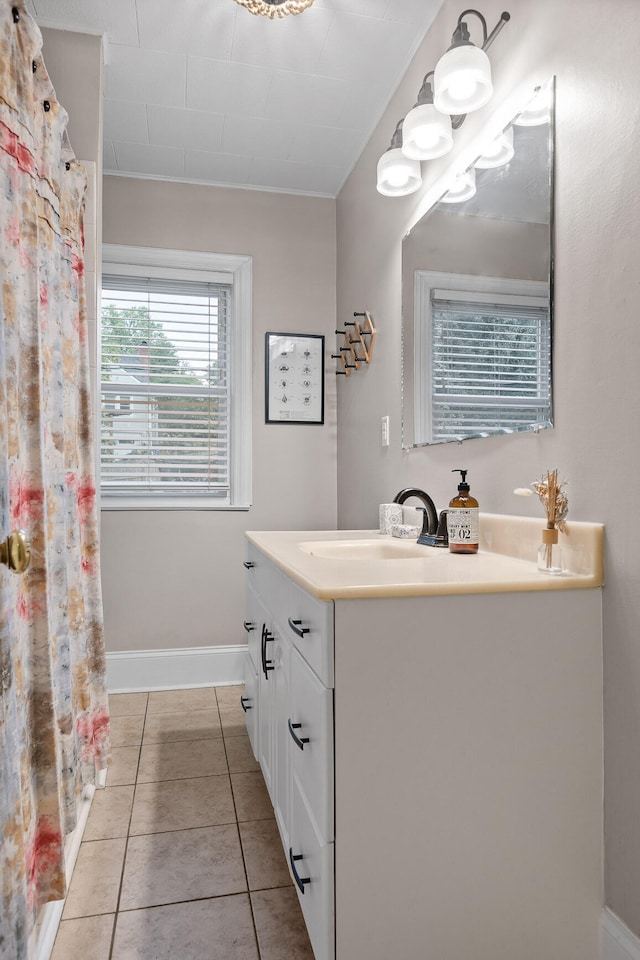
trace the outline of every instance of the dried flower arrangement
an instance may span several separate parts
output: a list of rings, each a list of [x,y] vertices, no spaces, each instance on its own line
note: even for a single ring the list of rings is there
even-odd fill
[[[558,543],[558,530],[565,533],[567,529],[566,518],[568,511],[568,499],[563,489],[565,482],[558,483],[558,469],[544,473],[540,480],[531,484],[538,496],[545,510],[547,523],[542,535],[541,557],[539,559],[539,568],[551,570],[554,565],[553,556],[553,546]]]

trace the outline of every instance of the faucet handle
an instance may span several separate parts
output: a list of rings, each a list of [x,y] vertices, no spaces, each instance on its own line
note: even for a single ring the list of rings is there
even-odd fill
[[[423,513],[423,517],[422,528],[420,536],[425,536],[429,535],[429,519],[428,512],[426,507],[416,507],[416,509]]]
[[[448,509],[443,509],[440,513],[436,535],[437,545],[444,546],[448,546],[449,541],[448,534],[448,523],[447,519],[448,513]]]
[[[434,547],[443,547],[445,548],[449,546],[447,519],[448,510],[445,509],[440,512],[438,522],[436,534],[429,533],[429,526],[428,511],[424,507],[419,507],[425,514],[422,531],[418,539],[418,543]]]

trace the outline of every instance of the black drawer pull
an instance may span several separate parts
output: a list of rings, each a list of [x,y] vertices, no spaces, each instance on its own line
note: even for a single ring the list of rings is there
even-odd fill
[[[266,680],[268,677],[268,672],[274,670],[275,668],[272,660],[267,660],[266,655],[266,642],[274,640],[274,637],[266,627],[266,624],[263,623],[262,631],[261,650],[261,659],[263,672]]]
[[[243,622],[244,629],[248,632],[252,632],[255,628],[255,624],[251,622],[247,621]]]
[[[250,698],[242,696],[241,695],[240,700],[242,708],[245,713],[249,710],[253,708],[251,705],[245,705],[249,703],[250,699]]]
[[[302,894],[305,894],[304,886],[309,883],[311,878],[304,878],[300,877],[296,868],[295,863],[296,862],[303,859],[303,855],[294,855],[292,847],[289,847],[289,858],[292,872],[297,885]]]
[[[298,636],[302,638],[308,633],[310,632],[310,628],[303,627],[301,626],[302,622],[301,620],[293,620],[290,616],[288,619],[288,623],[293,632]]]
[[[291,718],[288,721],[288,727],[292,738],[298,747],[302,750],[304,750],[304,744],[309,743],[309,738],[300,738],[295,734],[294,730],[302,728],[302,723],[292,723]]]
[[[246,569],[250,569],[254,567],[256,563],[249,561],[245,561],[244,560],[243,565]]]

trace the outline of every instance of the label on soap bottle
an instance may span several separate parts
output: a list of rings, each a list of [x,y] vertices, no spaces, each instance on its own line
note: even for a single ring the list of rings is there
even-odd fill
[[[460,544],[479,544],[479,507],[466,508],[450,507],[447,516],[447,520],[449,543]]]

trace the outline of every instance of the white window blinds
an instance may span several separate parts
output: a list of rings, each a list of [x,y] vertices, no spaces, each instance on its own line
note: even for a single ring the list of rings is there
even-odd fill
[[[551,417],[550,322],[547,300],[536,297],[473,293],[431,289],[432,367],[431,371],[432,437],[433,442],[451,440],[476,433],[493,434],[521,429],[523,424],[549,421]]]
[[[198,281],[167,280],[106,274],[103,278],[101,325],[101,480],[103,493],[140,497],[150,496],[228,498],[230,487],[230,461],[231,285]]]

